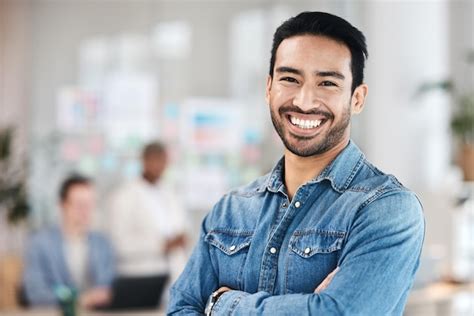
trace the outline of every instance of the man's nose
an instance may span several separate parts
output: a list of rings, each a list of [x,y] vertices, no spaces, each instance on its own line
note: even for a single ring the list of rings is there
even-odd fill
[[[293,101],[293,105],[294,105],[300,108],[300,109],[304,111],[309,110],[315,108],[318,104],[318,100],[316,91],[315,87],[310,85],[311,84],[305,84],[300,88],[294,97]]]

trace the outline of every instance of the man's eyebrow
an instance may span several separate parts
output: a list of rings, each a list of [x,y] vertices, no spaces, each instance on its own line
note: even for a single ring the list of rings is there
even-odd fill
[[[345,79],[345,76],[341,73],[337,71],[317,71],[316,70],[315,75],[319,77],[332,77],[343,80]],[[298,69],[286,66],[282,66],[277,68],[274,70],[278,73],[283,73],[287,72],[288,73],[292,73],[298,75],[302,75],[302,71],[298,70]]]
[[[286,72],[295,74],[300,75],[302,75],[302,72],[300,70],[290,67],[284,66],[282,66],[275,69],[275,71],[279,73],[283,73]]]
[[[344,80],[345,78],[345,77],[342,73],[335,71],[317,71],[315,72],[316,76],[323,77],[334,77],[338,79]]]

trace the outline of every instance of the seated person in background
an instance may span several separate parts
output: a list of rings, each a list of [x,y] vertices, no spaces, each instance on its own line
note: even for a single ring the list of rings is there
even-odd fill
[[[110,286],[114,278],[114,258],[112,250],[107,240],[101,234],[90,231],[90,221],[92,213],[95,208],[95,193],[91,180],[81,176],[71,176],[64,181],[60,189],[61,225],[49,228],[32,235],[29,241],[24,259],[25,265],[23,280],[23,287],[27,301],[31,305],[55,305],[58,301],[54,293],[55,287],[62,286],[74,289],[78,292],[78,302],[84,308],[92,308],[107,305],[111,298]]]
[[[147,145],[142,152],[142,160],[143,166],[142,175],[121,187],[112,196],[108,215],[109,221],[106,228],[109,233],[111,241],[117,253],[117,273],[122,277],[138,277],[169,276],[170,272],[169,256],[172,251],[185,246],[185,217],[178,198],[174,195],[172,190],[162,183],[161,178],[167,164],[167,154],[163,144],[156,142]]]

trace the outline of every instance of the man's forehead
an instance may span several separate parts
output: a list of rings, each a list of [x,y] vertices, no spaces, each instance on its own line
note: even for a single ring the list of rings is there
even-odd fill
[[[69,190],[68,196],[79,194],[81,195],[85,193],[88,194],[95,192],[92,184],[76,184],[72,186],[71,186]]]
[[[310,67],[317,67],[311,72],[326,71],[337,71],[345,73],[350,72],[351,58],[351,54],[349,48],[342,43],[327,37],[314,35],[298,35],[283,40],[276,51],[275,69],[281,66],[295,68],[302,68],[306,70]]]

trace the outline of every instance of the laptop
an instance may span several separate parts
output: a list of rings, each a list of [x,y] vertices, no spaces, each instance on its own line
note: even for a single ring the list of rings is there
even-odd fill
[[[118,277],[114,282],[112,286],[112,300],[109,305],[99,309],[102,310],[132,310],[147,309],[157,309],[160,305],[162,296],[169,277],[168,275],[161,275],[157,276],[135,277]]]

